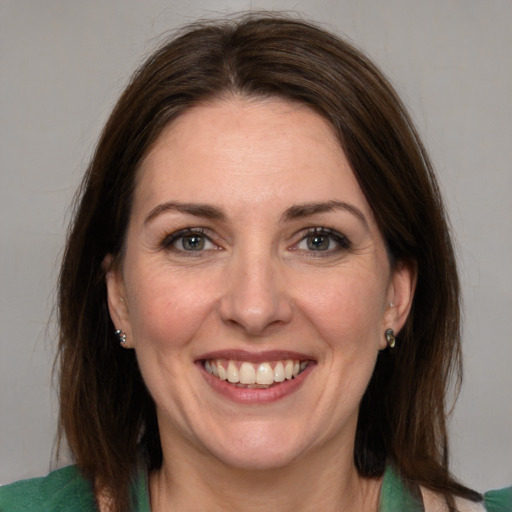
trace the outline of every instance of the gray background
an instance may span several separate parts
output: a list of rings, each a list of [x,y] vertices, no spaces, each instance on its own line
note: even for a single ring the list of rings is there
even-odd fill
[[[465,297],[464,349],[465,357],[465,382],[451,422],[453,469],[466,483],[480,490],[512,483],[512,133],[512,0],[277,0],[273,1],[125,0],[0,0],[0,239],[0,483],[45,473],[49,469],[55,434],[56,400],[50,377],[55,344],[55,326],[49,319],[53,305],[56,275],[70,209],[70,203],[105,119],[132,71],[169,30],[192,19],[251,9],[282,9],[298,11],[351,38],[383,68],[409,107],[438,170],[457,239]]]

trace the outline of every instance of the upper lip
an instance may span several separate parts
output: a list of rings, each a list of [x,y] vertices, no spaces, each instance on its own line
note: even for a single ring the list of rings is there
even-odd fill
[[[290,359],[303,361],[310,360],[316,360],[311,355],[294,351],[280,350],[254,351],[231,349],[224,350],[219,350],[206,353],[197,358],[198,361],[217,359],[244,361],[254,363],[258,363]]]

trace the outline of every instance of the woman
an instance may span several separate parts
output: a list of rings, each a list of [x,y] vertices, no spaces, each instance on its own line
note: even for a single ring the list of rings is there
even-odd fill
[[[173,510],[260,510],[270,505],[280,510],[501,510],[507,510],[508,491],[482,496],[458,483],[448,471],[445,398],[451,376],[460,377],[459,292],[455,261],[443,207],[429,160],[402,105],[389,84],[367,59],[345,42],[309,24],[284,18],[250,16],[235,21],[192,25],[148,59],[122,95],[105,128],[85,178],[69,236],[60,277],[60,422],[77,464],[40,479],[14,484],[0,491],[1,510]]]

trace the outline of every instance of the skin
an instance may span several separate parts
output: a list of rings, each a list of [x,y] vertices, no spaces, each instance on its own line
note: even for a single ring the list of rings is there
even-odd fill
[[[386,348],[385,329],[401,330],[408,313],[414,289],[414,273],[402,264],[391,270],[385,246],[372,213],[330,125],[310,108],[278,99],[248,99],[233,97],[193,107],[166,128],[147,154],[139,171],[122,262],[107,274],[109,305],[115,327],[126,331],[128,346],[136,351],[143,377],[156,403],[164,458],[163,467],[149,477],[152,510],[267,510],[270,502],[280,511],[308,511],[377,510],[380,481],[359,478],[352,459],[359,404],[372,374],[378,352]],[[298,351],[314,362],[293,392],[271,402],[237,403],[211,387],[197,360],[212,350],[243,350],[255,355],[272,350]],[[347,206],[289,215],[298,205],[336,202]],[[212,216],[208,209],[175,209],[177,203],[209,205],[222,215]],[[201,231],[183,238],[173,234],[187,228]],[[188,250],[195,242],[202,250]]]

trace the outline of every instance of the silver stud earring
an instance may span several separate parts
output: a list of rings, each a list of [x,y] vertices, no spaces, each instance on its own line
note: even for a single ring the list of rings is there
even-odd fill
[[[395,346],[396,339],[395,336],[393,329],[387,329],[385,332],[385,336],[388,347],[392,348],[396,347]]]
[[[122,347],[127,348],[126,341],[126,334],[124,330],[118,329],[114,332],[117,337]]]

